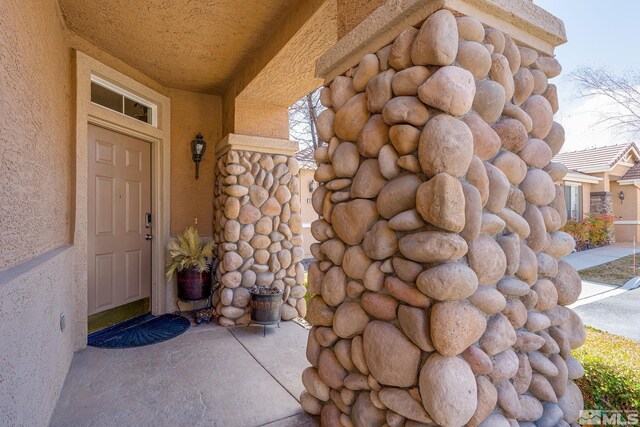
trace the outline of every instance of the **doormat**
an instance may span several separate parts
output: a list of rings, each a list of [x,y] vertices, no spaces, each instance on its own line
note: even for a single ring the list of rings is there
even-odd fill
[[[91,334],[88,337],[88,345],[93,347],[106,348],[127,348],[140,347],[165,341],[175,337],[185,332],[190,326],[190,321],[184,317],[172,314],[167,314],[156,317],[149,313],[134,318]]]

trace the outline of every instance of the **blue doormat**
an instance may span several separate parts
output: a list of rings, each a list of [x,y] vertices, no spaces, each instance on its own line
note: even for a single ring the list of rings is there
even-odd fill
[[[172,314],[167,314],[156,317],[148,313],[93,333],[88,336],[88,345],[101,348],[128,348],[144,346],[165,341],[175,337],[185,332],[190,326],[190,321],[184,317]]]

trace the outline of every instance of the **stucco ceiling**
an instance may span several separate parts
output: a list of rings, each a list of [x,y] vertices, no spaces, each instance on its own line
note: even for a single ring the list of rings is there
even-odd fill
[[[165,86],[192,91],[211,93],[221,93],[236,71],[260,48],[260,44],[277,28],[280,19],[303,0],[148,0],[142,1],[120,0],[59,0],[64,19],[70,29],[97,46],[146,74]]]

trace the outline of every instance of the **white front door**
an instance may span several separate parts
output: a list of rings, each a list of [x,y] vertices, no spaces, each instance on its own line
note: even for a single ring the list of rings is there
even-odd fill
[[[150,297],[151,281],[151,241],[146,238],[151,235],[151,144],[144,141],[89,124],[88,133],[88,163],[89,167],[88,182],[88,315],[111,309],[141,299]]]

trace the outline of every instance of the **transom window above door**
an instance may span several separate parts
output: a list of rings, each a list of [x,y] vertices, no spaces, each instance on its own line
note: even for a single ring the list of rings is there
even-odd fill
[[[157,107],[156,105],[137,96],[97,76],[91,75],[91,101],[96,104],[151,125],[157,128]]]

